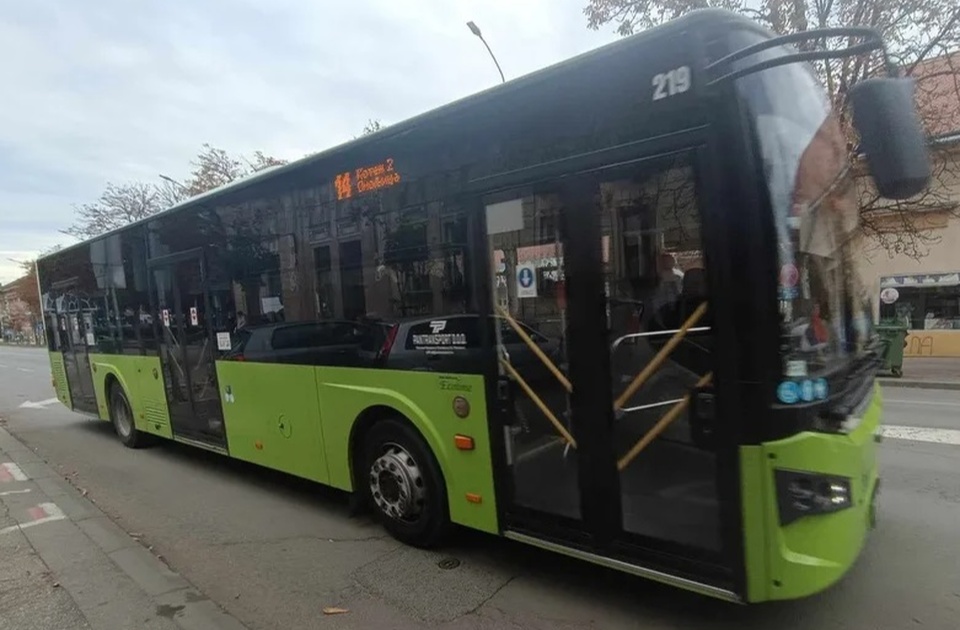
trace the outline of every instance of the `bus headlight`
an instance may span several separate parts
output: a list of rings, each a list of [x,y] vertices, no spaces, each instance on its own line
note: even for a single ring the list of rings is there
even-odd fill
[[[775,479],[780,520],[782,525],[787,525],[805,516],[835,512],[851,507],[852,503],[850,478],[799,471],[775,469]]]

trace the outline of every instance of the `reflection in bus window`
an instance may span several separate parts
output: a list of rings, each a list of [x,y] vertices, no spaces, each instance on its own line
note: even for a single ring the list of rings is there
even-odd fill
[[[492,254],[493,300],[499,323],[495,328],[501,376],[510,383],[511,419],[508,452],[512,459],[513,499],[517,505],[572,519],[582,517],[577,473],[579,465],[570,413],[570,391],[566,386],[566,307],[563,289],[565,278],[563,233],[568,207],[562,192],[550,190],[522,191],[505,193],[505,199],[491,199],[486,210],[490,249]]]
[[[684,155],[600,184],[603,231],[603,252],[607,278],[614,399],[629,395],[627,388],[709,296],[701,239],[701,221],[692,162]],[[718,505],[715,488],[715,455],[707,446],[696,443],[685,413],[622,471],[621,484],[624,529],[632,533],[661,537],[703,548],[718,549]],[[619,412],[614,431],[616,452],[623,454],[643,436],[712,368],[712,337],[709,314],[703,317],[642,387],[626,400]],[[668,510],[663,504],[664,495],[674,500]]]

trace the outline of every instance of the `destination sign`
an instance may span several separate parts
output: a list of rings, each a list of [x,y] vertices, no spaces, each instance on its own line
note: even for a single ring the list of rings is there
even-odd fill
[[[344,172],[337,175],[334,182],[338,201],[350,198],[355,194],[359,194],[376,191],[396,185],[401,182],[401,175],[395,170],[393,158],[388,158],[384,161],[377,164],[358,168],[353,171]]]

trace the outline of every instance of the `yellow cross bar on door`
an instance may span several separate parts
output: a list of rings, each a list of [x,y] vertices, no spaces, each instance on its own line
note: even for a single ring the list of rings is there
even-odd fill
[[[617,399],[614,404],[615,409],[622,409],[629,400],[660,367],[670,354],[683,339],[691,328],[695,326],[707,311],[707,303],[704,302],[693,312],[663,347],[637,376]]]
[[[683,399],[678,402],[669,410],[661,418],[625,455],[618,460],[617,465],[618,471],[622,471],[658,436],[688,408],[692,395],[688,393]],[[694,388],[701,387],[711,382],[713,373],[708,373],[699,379]]]

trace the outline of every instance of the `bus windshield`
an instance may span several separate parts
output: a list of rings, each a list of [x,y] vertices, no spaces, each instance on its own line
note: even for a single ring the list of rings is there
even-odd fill
[[[796,62],[743,77],[738,82],[739,92],[753,118],[778,240],[779,273],[778,290],[785,375],[795,377],[832,369],[861,350],[872,333],[865,288],[856,271],[853,247],[859,225],[859,207],[855,180],[850,166],[846,140],[830,102],[811,67]],[[768,56],[786,53],[786,48],[768,52]]]

